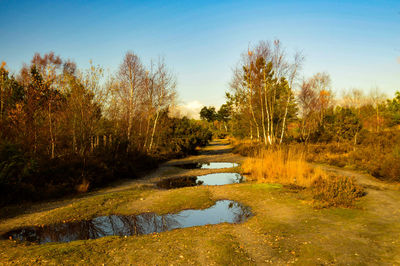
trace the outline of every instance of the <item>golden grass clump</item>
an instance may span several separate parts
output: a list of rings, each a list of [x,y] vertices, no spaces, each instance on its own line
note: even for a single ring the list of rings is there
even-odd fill
[[[262,183],[278,183],[286,185],[294,185],[300,187],[306,187],[311,193],[315,206],[321,208],[334,206],[335,207],[352,207],[356,199],[364,195],[364,189],[351,178],[343,176],[331,176],[318,167],[314,167],[307,163],[304,157],[304,153],[294,149],[262,149],[255,157],[251,157],[245,160],[242,166],[243,173],[248,175],[246,180],[255,180]]]
[[[285,150],[281,149],[274,150],[270,149],[263,149],[254,157],[246,159],[242,165],[243,173],[251,175],[246,179],[251,180],[255,180],[262,183],[270,183],[293,184],[304,187],[310,187],[314,180],[320,177],[323,177],[327,174],[319,168],[315,168],[308,164],[305,159],[303,153],[298,152],[289,149]]]

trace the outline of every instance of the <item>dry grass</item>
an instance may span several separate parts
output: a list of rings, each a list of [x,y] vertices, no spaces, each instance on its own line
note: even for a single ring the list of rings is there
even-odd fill
[[[253,156],[266,147],[262,144],[253,140],[240,140],[232,138],[229,140],[233,146],[233,153],[239,154],[243,156]]]
[[[276,150],[264,149],[258,152],[256,156],[246,159],[242,166],[243,172],[251,175],[248,179],[257,181],[263,183],[271,183],[292,184],[304,187],[309,187],[317,178],[321,177],[325,178],[327,174],[319,168],[315,168],[308,164],[305,159],[303,154],[296,151],[288,149],[286,150],[280,149]]]
[[[321,208],[334,206],[335,207],[352,207],[356,199],[364,195],[364,191],[362,187],[356,183],[352,178],[341,176],[333,176],[327,173],[320,168],[311,166],[305,159],[304,153],[294,149],[265,149],[258,152],[257,156],[246,159],[242,166],[243,172],[249,174],[248,180],[254,180],[261,183],[277,183],[299,187],[307,187],[311,193],[315,206]]]

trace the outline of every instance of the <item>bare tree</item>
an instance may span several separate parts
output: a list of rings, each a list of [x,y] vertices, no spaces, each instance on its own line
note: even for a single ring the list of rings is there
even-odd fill
[[[294,55],[294,59],[293,62],[288,69],[288,70],[289,91],[287,95],[287,100],[285,110],[284,119],[282,125],[281,135],[280,139],[280,143],[281,145],[283,139],[284,133],[286,126],[286,121],[291,97],[293,97],[293,85],[297,77],[299,72],[301,69],[304,59],[303,55],[299,52],[298,52]]]
[[[333,105],[333,98],[334,100],[333,93],[331,87],[331,79],[328,73],[323,72],[321,73],[317,73],[309,80],[311,88],[318,94],[318,104],[317,106],[319,114],[319,122],[322,123],[324,119],[325,115],[327,109]]]
[[[132,136],[133,119],[134,119],[135,104],[137,104],[137,100],[136,98],[138,91],[141,87],[144,77],[144,69],[140,59],[137,55],[132,52],[127,52],[122,63],[119,68],[118,77],[120,82],[119,85],[119,94],[121,99],[125,106],[125,118],[127,122],[126,134],[127,142],[128,142],[127,149],[128,151],[131,142]]]
[[[357,110],[362,106],[366,104],[366,98],[364,95],[363,91],[358,89],[353,88],[348,91],[344,91],[343,94],[342,98],[343,100],[343,105],[350,108],[354,108]]]
[[[318,116],[319,118],[318,111],[318,94],[314,90],[311,83],[309,81],[303,80],[297,99],[300,109],[300,133],[301,139],[305,142],[307,142],[309,138],[311,133],[317,129],[318,125]]]
[[[170,104],[174,103],[176,92],[175,93],[176,83],[176,77],[168,70],[163,58],[159,58],[157,65],[157,69],[154,78],[153,84],[151,87],[154,91],[152,100],[153,104],[156,114],[154,119],[152,132],[148,149],[150,152],[152,148],[157,125],[159,118],[161,110],[168,108]]]

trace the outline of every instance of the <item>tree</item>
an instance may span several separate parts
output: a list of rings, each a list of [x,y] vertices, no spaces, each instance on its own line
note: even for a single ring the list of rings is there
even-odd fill
[[[127,150],[128,151],[131,145],[132,135],[133,121],[135,117],[135,107],[138,107],[140,90],[144,77],[145,72],[141,61],[137,55],[132,52],[126,52],[124,59],[120,66],[118,74],[119,82],[119,86],[117,90],[121,101],[123,104],[123,110],[126,123],[126,128]]]
[[[201,110],[200,113],[200,117],[202,120],[206,120],[208,122],[212,122],[216,120],[217,118],[217,114],[215,109],[216,108],[211,106],[209,107],[204,106]]]
[[[304,80],[302,83],[297,99],[300,109],[299,117],[300,116],[299,122],[300,124],[299,128],[300,130],[300,137],[302,141],[307,142],[312,134],[318,129],[319,122],[318,107],[318,96],[316,92],[312,87],[312,83]]]
[[[9,131],[9,112],[14,109],[15,109],[16,105],[22,101],[24,96],[24,88],[13,76],[9,76],[9,72],[6,69],[6,63],[2,62],[0,69],[0,138],[6,137],[11,135]]]
[[[143,169],[155,164],[157,160],[162,160],[176,156],[182,156],[195,151],[196,147],[206,144],[212,135],[208,126],[199,121],[169,117],[169,107],[175,103],[176,78],[162,59],[146,68],[135,54],[129,52],[125,55],[118,72],[112,75],[103,83],[103,68],[91,64],[89,69],[81,71],[69,60],[65,60],[51,52],[43,55],[36,53],[31,62],[23,67],[16,78],[8,73],[5,62],[0,65],[0,156],[4,160],[0,162],[0,192],[14,191],[13,195],[9,193],[1,193],[0,206],[5,197],[7,201],[18,199],[18,194],[32,195],[40,199],[47,193],[53,195],[60,192],[73,191],[77,187],[97,186],[122,175],[130,175],[138,168]],[[226,122],[229,118],[226,110],[221,108],[218,118]],[[214,119],[218,119],[214,110]]]
[[[349,107],[359,111],[361,107],[362,106],[366,104],[366,98],[362,90],[356,89],[353,88],[347,92],[344,92],[343,97],[343,106]]]
[[[99,90],[99,80],[102,74],[102,69],[97,67],[91,66],[89,69],[76,75],[69,73],[71,72],[65,73],[64,80],[64,90],[66,97],[66,107],[62,118],[64,122],[68,127],[66,131],[72,137],[66,137],[73,153],[77,153],[83,156],[94,149],[94,138],[99,130],[99,125],[102,114],[101,106],[103,105],[101,94]]]
[[[141,64],[140,58],[131,52],[128,52],[125,57],[117,76],[113,79],[110,79],[108,86],[112,92],[112,98],[110,102],[109,112],[117,123],[116,128],[123,132],[127,152],[131,150],[150,152],[155,149],[157,133],[157,128],[160,122],[162,112],[167,112],[171,104],[174,104],[175,100],[176,77],[168,68],[163,58],[160,58],[156,64],[152,62],[148,68]]]
[[[296,109],[292,89],[302,62],[302,56],[298,53],[295,54],[293,61],[288,60],[285,52],[280,43],[277,39],[272,45],[268,42],[260,42],[243,54],[239,65],[242,69],[238,68],[234,69],[234,74],[230,84],[232,93],[230,95],[236,106],[233,110],[240,112],[241,116],[248,116],[244,120],[249,122],[249,128],[250,138],[253,138],[253,126],[256,131],[257,140],[261,141],[261,138],[265,144],[278,144],[282,143],[287,125],[287,121],[295,116]]]
[[[395,97],[391,100],[387,100],[387,116],[390,122],[389,125],[392,126],[399,125],[400,123],[400,91],[396,92]]]
[[[325,119],[326,114],[329,109],[333,107],[333,95],[331,87],[331,81],[330,76],[326,73],[317,73],[308,79],[303,81],[297,99],[300,109],[300,136],[303,141],[307,142],[311,135],[321,135],[325,129],[325,123],[329,120]]]
[[[352,109],[348,108],[337,107],[335,111],[335,121],[334,125],[335,131],[335,135],[338,140],[354,140],[354,144],[357,144],[357,138],[358,134],[362,128],[362,126],[359,118],[356,114]]]
[[[228,131],[227,126],[228,121],[231,119],[232,111],[231,105],[227,104],[222,104],[216,115],[218,121],[222,122],[224,126],[226,132]]]
[[[163,110],[168,110],[169,106],[175,101],[175,95],[176,79],[174,75],[167,69],[164,59],[160,59],[157,66],[157,70],[154,76],[154,85],[152,88],[154,89],[153,98],[152,100],[156,113],[153,124],[153,128],[150,141],[149,147],[149,151],[153,150],[152,149],[154,137],[160,113]]]

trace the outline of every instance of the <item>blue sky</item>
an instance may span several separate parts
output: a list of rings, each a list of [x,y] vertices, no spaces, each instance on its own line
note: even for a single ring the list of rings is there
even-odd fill
[[[400,1],[203,1],[26,1],[0,0],[0,61],[6,61],[9,69],[15,72],[21,68],[23,62],[29,62],[35,52],[45,53],[53,51],[62,57],[74,60],[80,68],[87,68],[90,60],[112,71],[116,70],[126,51],[130,50],[138,54],[145,63],[160,56],[164,56],[168,65],[178,76],[178,91],[181,101],[187,103],[197,101],[202,104],[219,106],[225,101],[224,94],[228,87],[232,67],[238,62],[240,53],[260,40],[280,39],[289,53],[300,49],[306,58],[302,76],[308,77],[317,72],[327,71],[332,77],[333,86],[339,95],[342,89],[357,88],[367,91],[377,86],[390,97],[400,88],[400,7]]]

